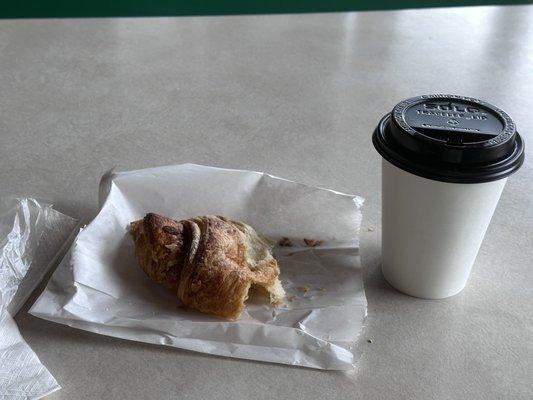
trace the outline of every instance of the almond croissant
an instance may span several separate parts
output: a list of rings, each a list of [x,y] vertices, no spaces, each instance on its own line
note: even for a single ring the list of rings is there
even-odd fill
[[[150,279],[176,292],[179,298],[185,306],[228,319],[237,319],[243,310],[251,285],[269,293],[271,303],[278,303],[286,296],[278,278],[279,270],[278,264],[271,254],[271,245],[257,234],[254,229],[243,223],[218,216],[204,216],[178,221],[149,212],[143,219],[131,223],[129,230],[135,244],[135,254],[142,268]]]

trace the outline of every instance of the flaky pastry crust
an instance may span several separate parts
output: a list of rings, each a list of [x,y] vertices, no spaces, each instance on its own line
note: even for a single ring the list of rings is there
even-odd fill
[[[279,267],[271,252],[271,243],[261,237],[248,225],[219,216],[203,216],[179,221],[149,212],[143,219],[131,223],[129,230],[135,244],[135,255],[141,267],[150,279],[176,292],[184,306],[231,320],[237,319],[243,311],[249,290],[252,286],[260,288],[270,296],[271,303],[279,303],[285,295],[279,279]]]

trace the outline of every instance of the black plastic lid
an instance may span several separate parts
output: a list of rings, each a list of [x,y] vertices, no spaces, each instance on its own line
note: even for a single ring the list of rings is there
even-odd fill
[[[524,144],[511,118],[501,109],[479,100],[462,96],[437,94],[419,96],[404,101],[396,105],[391,113],[383,117],[373,134],[373,143],[378,152],[390,163],[408,172],[433,180],[458,183],[479,183],[501,179],[510,175],[520,168],[524,159]]]

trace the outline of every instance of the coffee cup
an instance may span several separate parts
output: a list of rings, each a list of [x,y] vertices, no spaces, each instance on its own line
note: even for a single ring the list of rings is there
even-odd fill
[[[424,95],[405,100],[395,106],[392,112],[383,117],[373,134],[373,144],[382,157],[382,271],[386,280],[399,291],[421,298],[440,299],[455,295],[465,287],[482,241],[508,177],[519,169],[524,159],[524,144],[511,118],[502,110],[485,102],[468,97],[453,95]]]

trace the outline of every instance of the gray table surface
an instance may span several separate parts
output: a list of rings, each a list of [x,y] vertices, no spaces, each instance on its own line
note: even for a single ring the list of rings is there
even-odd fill
[[[0,183],[3,192],[39,196],[52,200],[61,211],[89,219],[97,212],[97,184],[102,173],[113,166],[123,170],[186,162],[265,171],[309,184],[360,194],[366,198],[362,248],[369,319],[360,344],[362,356],[354,373],[330,372],[231,359],[109,338],[40,320],[22,311],[16,319],[26,340],[64,388],[49,399],[256,399],[279,398],[302,399],[531,399],[533,395],[533,310],[532,306],[533,214],[533,162],[527,158],[524,167],[509,180],[478,257],[469,284],[461,294],[443,301],[424,301],[399,294],[383,280],[380,270],[380,158],[371,145],[371,133],[379,118],[402,99],[425,93],[456,93],[482,98],[511,113],[527,143],[533,144],[533,6],[498,8],[478,8],[335,14],[143,19],[19,20],[0,21]]]

